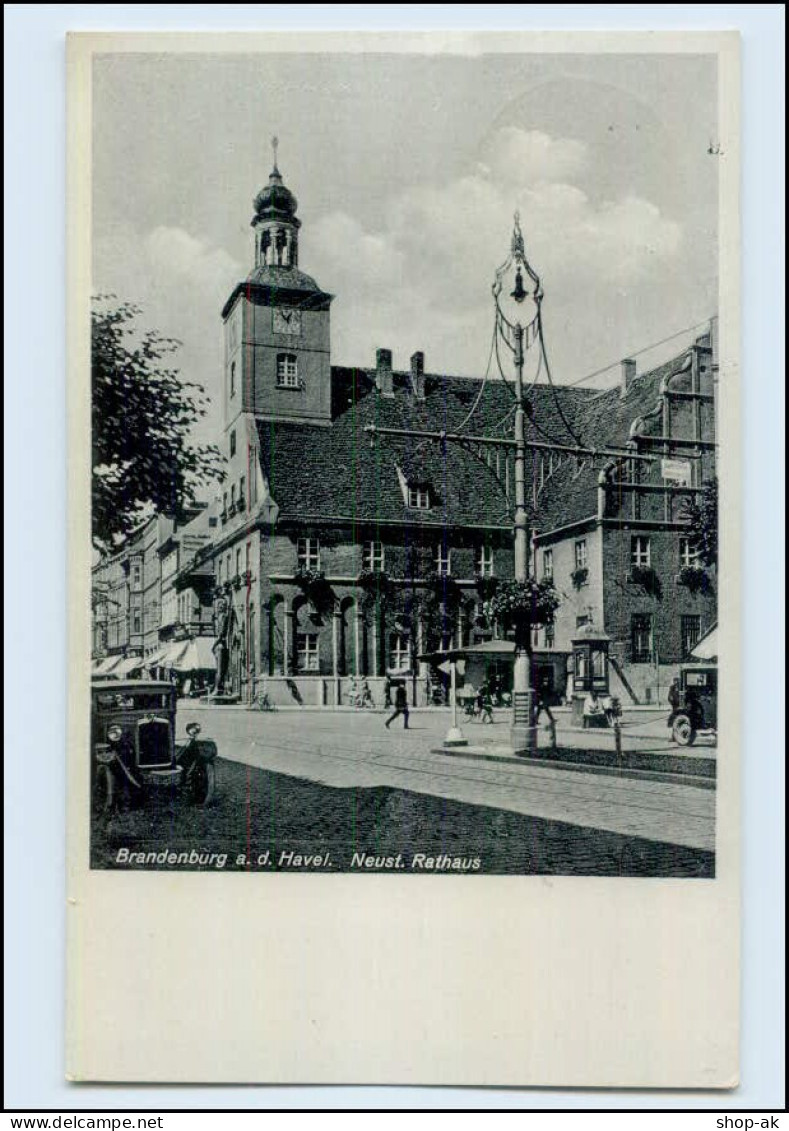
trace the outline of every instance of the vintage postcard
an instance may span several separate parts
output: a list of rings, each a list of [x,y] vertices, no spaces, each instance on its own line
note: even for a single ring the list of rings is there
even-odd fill
[[[736,1084],[738,1029],[738,531],[739,527],[738,48],[737,34],[295,35],[74,35],[69,51],[70,656],[68,1073],[75,1080],[507,1084],[721,1088]]]

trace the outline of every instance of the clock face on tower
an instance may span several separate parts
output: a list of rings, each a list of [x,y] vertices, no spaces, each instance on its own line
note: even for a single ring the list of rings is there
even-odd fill
[[[301,312],[297,310],[279,308],[275,308],[273,312],[273,331],[277,333],[284,334],[291,336],[299,336],[301,333]]]

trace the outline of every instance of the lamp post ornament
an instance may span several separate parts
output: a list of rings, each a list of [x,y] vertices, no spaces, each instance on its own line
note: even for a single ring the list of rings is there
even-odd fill
[[[457,443],[483,464],[510,500],[510,483],[508,478],[503,482],[491,463],[483,459],[481,452],[512,452],[514,457],[513,487],[514,563],[515,582],[529,582],[529,536],[526,500],[526,448],[541,452],[567,452],[576,456],[620,460],[630,458],[651,464],[656,457],[611,447],[591,448],[584,445],[567,424],[558,401],[559,413],[572,440],[571,444],[532,438],[527,443],[525,431],[524,373],[525,355],[532,346],[537,346],[538,365],[535,382],[541,365],[548,366],[542,332],[541,315],[542,289],[539,277],[528,262],[519,216],[516,211],[509,256],[496,272],[492,290],[496,312],[495,339],[497,359],[499,338],[513,354],[515,411],[513,437],[475,435],[463,432],[467,420],[454,432],[366,426],[372,444],[381,436],[412,440],[418,438],[442,444]],[[531,626],[524,617],[517,617],[515,627],[515,652],[513,676],[513,711],[511,742],[514,753],[528,755],[536,749],[537,728],[534,722],[533,691],[531,681]],[[507,295],[516,305],[517,317],[508,318],[500,304],[506,279],[515,270],[514,289]],[[535,313],[525,324],[521,320],[522,303],[529,298]]]
[[[515,376],[514,457],[514,575],[517,582],[527,582],[529,574],[529,537],[526,501],[526,448],[523,376],[525,348],[537,339],[532,327],[537,326],[542,292],[539,279],[527,260],[519,215],[516,211],[509,257],[497,270],[492,290],[496,311],[496,331],[512,351]],[[511,730],[511,745],[515,753],[528,754],[537,749],[537,729],[534,723],[533,696],[531,677],[531,653],[530,626],[520,619],[515,626],[515,645],[513,675],[513,718]],[[530,294],[523,280],[524,271],[532,284],[531,295],[537,313],[526,328],[518,317],[513,323],[503,312],[500,300],[505,278],[515,268],[514,288],[510,296],[519,307]]]

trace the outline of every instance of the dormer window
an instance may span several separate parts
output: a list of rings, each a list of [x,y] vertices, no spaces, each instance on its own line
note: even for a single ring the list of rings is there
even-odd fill
[[[298,368],[296,355],[291,353],[277,354],[277,387],[295,389],[299,388]]]
[[[408,484],[408,506],[415,509],[430,509],[430,495],[429,488],[424,485]]]

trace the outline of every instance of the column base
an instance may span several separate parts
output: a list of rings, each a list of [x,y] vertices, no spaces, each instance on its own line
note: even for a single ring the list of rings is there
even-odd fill
[[[526,757],[531,757],[535,755],[537,751],[537,727],[518,724],[511,726],[510,735],[510,740],[513,751],[515,755]]]
[[[447,733],[444,742],[444,746],[451,746],[455,747],[468,745],[468,742],[459,727],[451,727]]]

